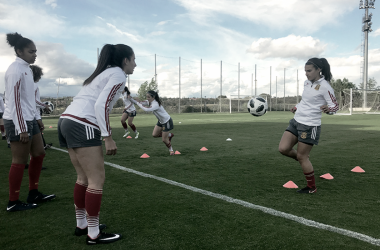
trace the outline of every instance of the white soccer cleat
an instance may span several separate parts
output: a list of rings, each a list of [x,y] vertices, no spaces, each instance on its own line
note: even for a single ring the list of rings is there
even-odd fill
[[[138,139],[139,133],[140,132],[136,132],[135,140],[136,139]]]
[[[124,138],[128,136],[130,132],[129,131],[125,131],[127,132],[123,135]]]

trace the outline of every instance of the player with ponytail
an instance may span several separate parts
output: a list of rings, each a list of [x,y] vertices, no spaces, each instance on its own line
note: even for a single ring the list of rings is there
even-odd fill
[[[174,127],[172,118],[170,116],[163,107],[159,96],[157,91],[150,90],[146,95],[147,100],[143,102],[138,102],[131,98],[131,101],[136,104],[145,111],[152,111],[155,116],[157,117],[158,121],[154,129],[152,134],[154,138],[162,137],[162,140],[169,150],[170,155],[174,155],[174,151],[171,144],[171,141],[174,136],[174,134],[170,132]]]
[[[79,93],[75,96],[72,102],[61,116],[58,123],[58,133],[60,146],[68,148],[71,161],[75,168],[77,173],[77,179],[74,188],[74,200],[77,224],[74,234],[78,236],[87,235],[86,243],[90,245],[109,243],[119,240],[122,235],[116,234],[109,234],[102,231],[106,226],[99,224],[99,215],[102,197],[103,186],[105,179],[104,159],[101,138],[103,137],[105,141],[106,155],[114,155],[118,152],[115,142],[112,138],[109,115],[115,103],[120,96],[125,86],[127,74],[132,74],[136,66],[134,53],[131,47],[123,44],[112,45],[107,43],[102,48],[96,69],[89,78],[84,81],[83,86]]]
[[[7,138],[10,142],[12,155],[12,162],[9,174],[9,199],[7,211],[11,212],[31,209],[37,207],[36,203],[50,200],[55,198],[55,194],[47,195],[42,194],[38,189],[39,180],[43,161],[45,154],[41,134],[42,127],[40,127],[36,120],[36,109],[34,85],[33,74],[29,66],[35,62],[37,49],[33,41],[17,33],[9,33],[6,38],[9,45],[14,48],[16,55],[16,60],[8,68],[5,74],[5,108],[3,117]],[[30,163],[28,168],[29,180],[29,192],[26,204],[20,201],[19,196],[24,170],[29,158],[30,156]]]
[[[133,123],[134,118],[136,115],[136,110],[134,105],[130,100],[130,92],[128,88],[129,87],[125,87],[123,93],[122,92],[123,98],[122,96],[125,107],[121,118],[121,121],[122,125],[125,130],[125,135],[124,133],[123,137],[127,137],[130,132],[128,130],[128,126],[128,124],[135,134],[135,139],[138,139],[139,133]],[[128,120],[129,121],[127,126],[126,120]]]
[[[335,114],[338,111],[339,107],[335,97],[334,92],[329,82],[332,78],[328,61],[324,58],[310,58],[305,65],[305,71],[308,79],[304,83],[304,88],[301,101],[290,111],[295,113],[294,119],[290,120],[289,125],[283,135],[279,144],[279,152],[286,156],[297,160],[300,164],[307,182],[307,186],[296,192],[303,193],[314,193],[317,191],[314,174],[314,169],[309,159],[309,156],[313,146],[318,144],[321,131],[321,122],[322,112],[331,115]],[[297,150],[292,148],[298,143]]]

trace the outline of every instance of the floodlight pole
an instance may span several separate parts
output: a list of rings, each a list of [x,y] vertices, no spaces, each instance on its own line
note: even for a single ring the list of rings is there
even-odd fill
[[[179,107],[178,111],[180,115],[180,107],[181,91],[181,57],[179,57]]]
[[[270,112],[271,110],[272,102],[271,89],[271,65],[270,67]]]
[[[371,21],[372,17],[372,13],[368,15],[368,9],[371,8],[375,9],[374,5],[375,1],[376,0],[364,0],[363,4],[363,0],[360,0],[359,9],[365,9],[365,15],[363,18],[363,23],[362,30],[364,33],[364,57],[363,84],[363,108],[367,108],[367,93],[368,73],[368,33],[372,31],[371,27],[372,23]]]
[[[240,112],[240,61],[238,64],[238,112]]]
[[[222,62],[221,60],[220,71],[220,96],[219,100],[220,112],[222,112],[221,108],[222,96]]]
[[[257,72],[256,63],[255,65],[255,96],[257,96],[257,78],[256,75],[257,77]]]

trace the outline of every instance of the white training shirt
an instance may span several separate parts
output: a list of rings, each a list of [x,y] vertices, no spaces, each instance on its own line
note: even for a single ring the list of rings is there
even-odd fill
[[[4,102],[2,97],[0,95],[0,113],[3,113],[5,108],[4,107]]]
[[[93,128],[97,129],[101,131],[101,136],[106,137],[112,135],[109,118],[109,115],[115,103],[119,98],[122,93],[126,80],[126,76],[120,67],[112,67],[106,69],[101,73],[90,83],[82,87],[79,93],[74,97],[72,102],[61,116],[61,118],[66,118]]]
[[[307,79],[304,83],[304,88],[301,102],[296,105],[297,110],[296,110],[294,118],[299,123],[309,126],[320,126],[321,124],[322,110],[319,108],[323,105],[327,105],[329,108],[329,114],[334,114],[338,111],[339,107],[334,94],[334,91],[328,82],[324,79],[324,75],[322,78],[318,80],[313,83]]]
[[[42,103],[40,99],[40,95],[39,88],[37,83],[34,83],[35,95],[36,112],[35,119],[36,117],[36,121],[37,120],[41,119],[40,113],[40,109],[44,109],[45,108],[44,103]]]
[[[34,83],[32,70],[30,68],[28,63],[21,59],[22,58],[17,57],[15,61],[8,68],[5,74],[5,109],[4,113],[3,118],[7,120],[12,120],[15,126],[16,134],[17,135],[21,133],[27,132],[27,126],[26,121],[32,121],[35,119],[35,115],[36,109],[35,100]]]
[[[136,103],[139,107],[145,111],[152,111],[155,116],[157,117],[158,121],[162,124],[164,124],[170,120],[170,116],[163,107],[162,105],[158,105],[160,104],[155,100],[153,100],[149,107],[142,106],[145,105],[149,105],[149,101],[148,100],[141,102],[137,102],[133,99],[131,99],[131,101]]]
[[[135,106],[134,105],[130,100],[129,98],[128,100],[128,95],[126,91],[123,95],[123,100],[125,107],[126,111],[130,113],[136,110]]]

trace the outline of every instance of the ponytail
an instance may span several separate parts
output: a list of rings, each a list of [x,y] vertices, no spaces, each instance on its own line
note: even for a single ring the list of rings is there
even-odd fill
[[[123,61],[126,57],[129,61],[134,53],[131,47],[128,46],[123,44],[111,45],[112,44],[107,44],[105,45],[104,45],[99,56],[99,58],[97,66],[95,70],[90,77],[85,80],[83,84],[84,86],[92,82],[94,79],[96,77],[106,69],[109,67],[118,67],[123,68]]]
[[[18,57],[17,50],[22,50],[27,47],[29,46],[29,44],[33,43],[33,41],[27,38],[25,38],[20,34],[16,32],[14,33],[8,33],[6,36],[7,43],[12,47],[14,47],[14,51],[16,52],[16,56]]]
[[[156,92],[152,90],[149,90],[147,93],[153,97],[159,104],[160,107],[162,103],[158,94],[158,91]]]
[[[125,93],[126,91],[127,95],[130,95],[130,92],[127,86],[125,86],[124,91]]]
[[[321,72],[325,79],[325,80],[329,82],[332,78],[332,75],[330,70],[330,66],[328,62],[325,58],[319,58],[321,59],[316,58],[312,58],[308,60],[305,65],[313,65],[315,69],[321,69]]]

